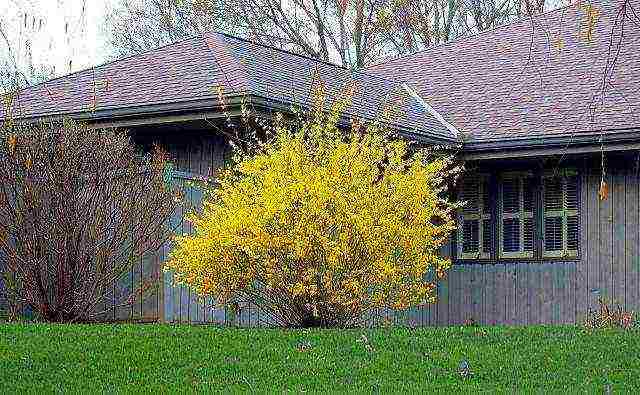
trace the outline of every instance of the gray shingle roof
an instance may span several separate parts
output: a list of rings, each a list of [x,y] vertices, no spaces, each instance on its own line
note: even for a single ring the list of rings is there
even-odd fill
[[[252,43],[248,41],[217,33],[210,33],[59,78],[21,91],[15,103],[13,113],[24,118],[138,107],[161,104],[211,100],[212,107],[217,104],[219,86],[228,96],[247,95],[276,103],[309,105],[313,80],[319,75],[325,83],[328,96],[333,98],[350,83],[355,83],[356,91],[352,104],[346,112],[346,116],[373,119],[387,103],[402,100],[401,113],[393,123],[400,128],[438,139],[454,141],[454,136],[401,87],[401,83],[364,72],[353,72],[335,65]],[[4,116],[0,108],[0,120]]]
[[[326,85],[327,94],[331,100],[336,97],[350,84],[355,84],[356,89],[352,104],[346,111],[347,115],[370,119],[376,118],[387,104],[394,103],[399,100],[402,104],[398,108],[401,113],[394,123],[397,126],[416,130],[426,135],[449,140],[455,140],[451,133],[435,118],[426,112],[424,108],[401,87],[401,82],[362,71],[353,71],[328,63],[255,44],[225,35],[215,34],[209,36],[211,41],[218,40],[219,46],[225,48],[229,54],[237,59],[237,64],[241,65],[248,85],[248,89],[253,95],[277,102],[309,105],[311,98],[310,91],[318,75]]]
[[[640,127],[640,20],[628,8],[621,50],[610,83],[603,98],[600,90],[607,62],[612,28],[622,0],[594,1],[573,5],[537,17],[532,20],[526,19],[483,33],[372,66],[367,70],[382,76],[392,76],[406,81],[432,106],[460,131],[469,134],[472,141],[493,141],[608,132]],[[583,36],[589,20],[584,7],[590,3],[598,14],[591,41]],[[636,12],[640,16],[640,0],[630,0]],[[620,35],[620,29],[614,29],[614,44]]]
[[[14,104],[14,113],[24,117],[87,113],[93,111],[141,108],[145,106],[195,102],[217,105],[217,87],[222,87],[227,95],[246,95],[277,104],[309,104],[312,85],[317,74],[325,81],[329,96],[334,97],[351,82],[356,84],[356,95],[346,115],[372,119],[389,103],[402,102],[401,113],[393,122],[402,130],[416,130],[420,134],[440,140],[455,141],[455,136],[433,114],[400,86],[404,81],[453,127],[468,135],[471,141],[482,142],[534,139],[541,141],[548,137],[611,133],[636,128],[640,125],[640,31],[635,24],[637,17],[628,10],[622,45],[613,74],[604,97],[600,96],[602,80],[607,63],[612,28],[622,0],[607,1],[593,0],[524,20],[410,55],[387,61],[362,71],[351,71],[341,67],[218,33],[210,33],[53,80],[22,91]],[[598,14],[591,41],[582,35],[587,25],[586,4],[592,4]],[[630,0],[631,4],[640,15],[640,0]],[[614,43],[621,30],[613,29]],[[0,106],[0,121],[4,109]]]
[[[212,87],[225,83],[221,74],[216,71],[214,56],[203,39],[193,38],[154,50],[58,78],[29,88],[20,92],[14,106],[14,115],[24,117],[29,117],[84,112],[90,111],[95,106],[96,110],[110,109],[202,99],[215,96]],[[0,118],[4,117],[0,111]]]

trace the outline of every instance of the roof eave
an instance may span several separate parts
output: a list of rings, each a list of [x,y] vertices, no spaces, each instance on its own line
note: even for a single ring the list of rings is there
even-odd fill
[[[211,119],[216,119],[226,117],[237,117],[241,115],[240,108],[243,102],[255,109],[266,113],[273,111],[289,112],[293,103],[276,101],[255,95],[247,94],[238,94],[225,97],[224,109],[217,96],[199,100],[171,103],[162,103],[149,105],[104,109],[93,111],[72,112],[49,114],[42,114],[31,116],[15,117],[14,120],[28,123],[32,122],[49,121],[64,118],[68,118],[89,123],[96,127],[133,127]],[[387,126],[406,138],[414,140],[421,144],[434,144],[452,146],[458,143],[442,136],[431,134],[396,124],[388,124]],[[345,126],[350,125],[351,114],[347,114],[338,121]],[[0,118],[0,127],[5,120]]]
[[[12,117],[14,121],[28,122],[35,122],[53,120],[63,118],[69,118],[79,121],[83,121],[91,123],[110,124],[117,126],[129,126],[131,122],[141,125],[157,124],[159,120],[168,117],[174,117],[178,114],[184,115],[184,120],[192,120],[188,114],[192,114],[193,119],[202,119],[208,115],[213,115],[221,112],[222,107],[217,96],[203,99],[181,102],[152,104],[148,105],[101,109],[93,111],[87,111],[65,112]],[[241,95],[225,97],[225,105],[232,108],[240,105]],[[0,126],[7,119],[0,117]]]
[[[543,136],[532,138],[509,139],[486,141],[466,141],[463,146],[463,156],[465,160],[499,159],[539,156],[545,156],[569,154],[590,153],[605,151],[640,150],[640,128],[634,128],[600,133],[579,133],[570,135],[554,136]]]

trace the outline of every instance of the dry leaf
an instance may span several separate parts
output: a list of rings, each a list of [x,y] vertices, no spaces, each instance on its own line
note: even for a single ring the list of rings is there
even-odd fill
[[[584,20],[579,33],[580,37],[588,42],[592,42],[598,20],[600,15],[600,11],[589,3],[583,9],[585,13],[586,20]]]
[[[605,200],[608,198],[609,190],[608,184],[602,179],[601,181],[600,188],[598,193],[601,201]]]
[[[15,150],[17,145],[17,136],[15,135],[10,135],[8,139],[8,143],[9,149],[10,154],[13,155],[15,154]]]
[[[563,50],[565,46],[564,39],[563,41],[562,37],[558,37],[554,42],[554,46],[559,52]]]

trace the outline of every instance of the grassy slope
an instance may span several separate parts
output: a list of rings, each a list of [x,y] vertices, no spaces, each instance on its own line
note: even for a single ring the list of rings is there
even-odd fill
[[[640,391],[640,330],[629,332],[606,331],[590,336],[573,327],[483,328],[463,328],[389,329],[338,331],[287,331],[156,325],[131,325],[61,326],[37,324],[0,325],[0,387],[4,393],[65,390],[78,391],[174,391],[181,390],[281,392],[285,390],[302,391],[408,392],[418,390],[475,392],[479,391],[520,392],[569,389],[573,391],[602,392],[608,384],[615,393]],[[456,370],[463,357],[467,359],[474,374],[471,379],[462,379]],[[374,351],[368,351],[359,339],[362,334],[367,335]],[[311,348],[300,352],[298,344],[310,342]]]

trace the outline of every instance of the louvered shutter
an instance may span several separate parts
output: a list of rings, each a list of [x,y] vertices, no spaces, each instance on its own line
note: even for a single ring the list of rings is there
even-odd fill
[[[553,174],[545,175],[543,185],[543,257],[576,257],[578,253],[579,227],[578,178],[575,171],[567,170]]]
[[[505,173],[502,178],[501,185],[501,208],[500,212],[501,218],[500,225],[500,256],[504,258],[521,257],[533,257],[534,246],[535,242],[534,201],[535,192],[534,187],[534,180],[532,174],[528,173]]]
[[[492,240],[490,206],[489,188],[487,175],[468,176],[462,185],[458,199],[467,203],[460,211],[458,217],[457,257],[461,259],[489,259],[490,255]]]

